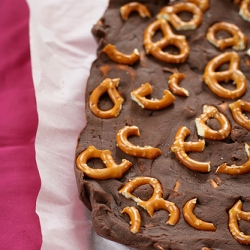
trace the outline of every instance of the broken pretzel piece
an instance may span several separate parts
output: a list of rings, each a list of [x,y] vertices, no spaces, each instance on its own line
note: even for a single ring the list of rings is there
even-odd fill
[[[217,168],[216,173],[220,173],[232,175],[239,175],[246,174],[250,172],[250,147],[246,142],[245,145],[245,150],[248,157],[248,161],[243,164],[239,166],[238,166],[234,164],[230,166],[226,163],[225,163],[221,165]]]
[[[239,15],[246,21],[250,22],[250,9],[249,11],[250,5],[250,0],[242,0],[241,5],[240,3],[240,8]]]
[[[231,131],[231,125],[229,121],[226,116],[218,111],[215,107],[207,105],[203,105],[203,113],[197,118],[195,120],[198,135],[211,140],[222,140],[228,137]],[[222,129],[216,130],[211,129],[207,124],[206,126],[207,121],[211,118],[215,118],[220,124]]]
[[[169,78],[168,85],[169,83],[169,88],[171,91],[173,93],[180,96],[189,96],[189,92],[184,88],[183,88],[178,85],[180,81],[184,79],[185,78],[185,74],[179,73],[176,73],[172,74]]]
[[[76,162],[76,167],[81,171],[87,176],[94,179],[102,180],[114,178],[121,178],[124,172],[125,173],[132,165],[133,164],[125,159],[123,159],[121,164],[117,165],[114,161],[112,157],[111,152],[108,150],[99,150],[94,147],[94,146],[90,146],[78,156]],[[100,158],[103,162],[105,164],[106,168],[95,169],[91,168],[87,165],[87,161],[93,158]]]
[[[207,40],[215,46],[219,48],[222,50],[228,47],[233,47],[233,49],[238,50],[243,50],[246,48],[248,40],[247,36],[234,24],[225,22],[218,22],[213,25],[209,28],[206,36]],[[233,36],[229,38],[219,39],[216,38],[216,33],[221,30],[225,31],[232,35]]]
[[[157,179],[150,177],[136,177],[125,184],[125,186],[118,192],[128,199],[130,199],[134,200],[137,204],[146,210],[150,216],[151,218],[153,215],[155,210],[158,210],[163,209],[168,211],[169,213],[169,218],[167,222],[166,223],[170,225],[174,225],[178,223],[180,217],[180,213],[178,207],[172,202],[163,199],[162,196],[163,193],[161,184],[160,183]],[[145,184],[149,184],[154,189],[153,194],[149,200],[148,201],[144,201],[137,197],[132,194],[133,191],[138,187]]]
[[[216,229],[214,225],[212,223],[206,222],[197,218],[196,216],[193,212],[194,209],[196,204],[197,198],[196,198],[189,200],[184,206],[183,210],[183,214],[184,218],[189,225],[196,229],[206,231],[216,231]]]
[[[129,215],[130,219],[130,224],[131,224],[130,228],[130,232],[134,234],[139,233],[141,224],[141,217],[139,212],[137,208],[133,206],[134,207],[130,207],[129,206],[125,207],[122,211],[122,213],[125,213]]]
[[[250,102],[248,102],[241,100],[239,100],[233,103],[229,104],[230,109],[231,109],[234,120],[241,126],[249,130],[250,130],[250,121],[247,116],[243,114],[243,111],[250,112]]]
[[[141,17],[143,18],[147,17],[151,17],[151,15],[147,7],[144,5],[140,3],[136,2],[133,2],[126,4],[121,7],[120,10],[121,16],[123,20],[127,20],[129,17],[130,13],[134,11],[138,12]]]
[[[146,146],[142,147],[136,146],[128,141],[127,137],[130,136],[140,136],[139,128],[136,126],[125,126],[124,128],[120,129],[118,133],[117,132],[116,140],[117,146],[124,152],[129,155],[137,157],[142,157],[144,158],[153,159],[162,154],[162,152],[160,149],[149,146]]]
[[[122,106],[122,104],[124,100],[118,92],[116,88],[118,86],[120,78],[115,79],[105,78],[102,83],[94,89],[90,96],[89,101],[89,105],[90,109],[97,117],[105,119],[114,118],[118,116],[121,110]],[[114,104],[113,108],[108,110],[101,110],[98,108],[98,104],[100,97],[106,92],[107,92]]]
[[[133,54],[127,55],[122,53],[117,50],[115,45],[109,44],[105,46],[102,51],[103,52],[107,54],[111,60],[120,64],[125,64],[129,65],[133,64],[139,60],[140,58],[140,54],[138,50],[139,49],[133,49],[135,50],[131,53]]]
[[[239,229],[238,220],[244,220],[250,222],[250,212],[248,212],[242,211],[242,201],[240,200],[238,200],[235,204],[229,211],[229,228],[232,235],[238,242],[242,244],[249,245],[250,243],[250,235],[246,235]]]
[[[172,152],[174,152],[178,160],[184,165],[190,169],[194,171],[201,172],[209,172],[210,170],[210,162],[199,162],[192,159],[187,155],[187,152],[193,151],[198,152],[202,152],[205,146],[205,142],[204,140],[200,140],[197,142],[185,142],[185,138],[190,134],[190,130],[182,125],[177,131],[173,145],[171,147]]]
[[[163,99],[157,100],[159,99],[147,99],[146,96],[150,95],[153,91],[151,85],[148,83],[144,83],[146,84],[143,84],[138,88],[131,92],[131,98],[136,102],[143,108],[151,110],[159,110],[164,108],[168,106],[174,102],[176,98],[172,95],[170,91],[166,90],[164,90],[164,94],[162,98]]]

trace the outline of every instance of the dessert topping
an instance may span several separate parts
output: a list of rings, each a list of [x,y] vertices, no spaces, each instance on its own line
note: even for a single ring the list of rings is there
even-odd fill
[[[118,116],[121,110],[122,106],[122,104],[124,100],[118,92],[116,88],[118,86],[120,78],[113,79],[107,78],[103,80],[103,82],[98,86],[97,86],[91,94],[89,100],[89,105],[90,109],[97,117],[106,119],[111,118],[113,118]],[[108,110],[100,110],[98,107],[98,103],[100,98],[106,91],[109,95],[114,104],[113,108]]]
[[[103,48],[102,52],[106,53],[109,57],[109,58],[115,62],[122,64],[126,64],[129,65],[133,64],[139,60],[140,58],[140,54],[137,48],[136,50],[136,47],[132,53],[133,54],[128,55],[124,54],[117,50],[115,45],[109,44]]]
[[[147,7],[144,5],[140,3],[136,2],[133,2],[126,4],[121,7],[120,10],[121,15],[123,20],[127,20],[128,19],[131,12],[134,11],[138,12],[141,17],[143,18],[147,17],[151,17],[151,15]]]
[[[162,188],[160,183],[157,179],[150,177],[136,177],[125,184],[125,186],[118,192],[120,193],[124,196],[129,199],[133,199],[137,204],[138,205],[145,209],[152,218],[153,215],[155,210],[166,209],[169,213],[169,218],[167,222],[166,223],[170,225],[174,225],[178,223],[180,216],[180,212],[177,206],[172,202],[163,199],[162,196]],[[152,196],[149,200],[145,201],[144,201],[130,193],[132,192],[138,187],[147,184],[151,185],[154,190]]]
[[[240,98],[246,92],[247,88],[247,83],[246,78],[243,73],[239,69],[240,63],[240,59],[239,55],[235,52],[225,52],[215,57],[209,61],[205,69],[205,72],[203,76],[203,79],[213,93],[223,98],[231,99]],[[236,84],[236,90],[230,90],[223,87],[218,82],[228,82],[232,79]],[[216,72],[217,68],[230,61],[229,70]]]
[[[197,218],[195,214],[193,212],[194,209],[196,204],[197,198],[196,198],[189,200],[184,206],[183,210],[183,214],[184,218],[189,225],[199,230],[208,231],[216,231],[216,229],[214,225],[212,223],[206,222]]]
[[[190,130],[182,125],[177,131],[173,145],[171,147],[172,152],[174,152],[178,160],[184,165],[190,169],[195,171],[202,172],[209,172],[210,170],[210,162],[199,162],[192,159],[188,156],[186,152],[194,151],[197,152],[202,152],[205,146],[205,142],[204,140],[200,140],[196,142],[186,142],[184,141],[186,137],[190,134]]]
[[[196,4],[188,2],[181,2],[170,6],[166,6],[161,9],[159,14],[157,16],[158,20],[162,18],[166,20],[171,23],[176,30],[194,30],[201,24],[203,16],[203,12],[202,11]],[[181,12],[191,12],[193,15],[192,19],[188,21],[183,21],[177,14]]]
[[[226,116],[218,111],[214,106],[204,105],[203,108],[203,113],[197,118],[195,120],[198,135],[211,140],[222,140],[228,137],[231,131],[231,125],[229,121]],[[207,122],[210,118],[214,118],[215,119],[220,123],[221,127],[221,129],[217,130],[212,129],[206,124]]]
[[[144,33],[143,44],[144,42],[145,49],[147,54],[151,54],[156,58],[161,61],[169,63],[174,63],[176,64],[184,62],[187,58],[190,52],[190,49],[185,36],[181,35],[175,35],[172,31],[169,25],[166,20],[162,19],[159,19],[150,24],[146,29]],[[163,51],[163,49],[169,46],[172,45],[176,46],[179,49],[180,53],[175,55],[176,54],[171,54],[167,52]],[[153,42],[153,38],[154,34],[159,30],[161,30],[163,34],[163,38],[156,42]]]
[[[218,22],[211,26],[208,30],[206,37],[210,43],[211,43],[222,50],[228,47],[232,47],[233,45],[233,49],[238,50],[243,50],[245,49],[247,45],[248,39],[244,33],[234,24],[225,22]],[[232,37],[221,39],[217,39],[215,34],[219,31],[223,31],[222,30],[227,32],[231,34],[233,36]]]
[[[132,163],[125,159],[123,159],[121,164],[117,165],[114,161],[112,157],[111,152],[108,150],[99,150],[94,147],[94,146],[90,146],[78,156],[76,162],[76,167],[89,177],[92,178],[101,180],[113,178],[121,178],[124,172],[126,172],[132,165]],[[87,165],[87,161],[93,158],[100,158],[103,162],[105,164],[106,168],[96,169],[91,168]]]
[[[131,98],[136,102],[143,108],[151,110],[158,110],[164,108],[168,106],[174,102],[176,98],[172,95],[170,91],[166,90],[164,90],[164,94],[162,98],[162,99],[159,100],[154,98],[150,99],[148,99],[145,97],[149,95],[154,91],[149,83],[144,83],[146,84],[143,84],[138,88],[131,92]]]
[[[116,140],[117,146],[124,152],[129,155],[137,157],[142,157],[144,158],[153,159],[162,154],[162,152],[160,149],[149,146],[146,146],[142,147],[136,146],[128,141],[127,137],[130,136],[140,136],[139,128],[136,126],[125,126],[124,128],[120,129],[118,133],[117,132]]]

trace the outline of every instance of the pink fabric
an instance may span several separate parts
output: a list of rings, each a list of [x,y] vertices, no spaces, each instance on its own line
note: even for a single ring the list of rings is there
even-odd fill
[[[35,210],[36,200],[40,185],[40,180],[35,159],[34,143],[38,121],[37,115],[35,98],[31,72],[28,23],[29,19],[29,14],[28,7],[25,0],[1,0],[0,3],[0,106],[0,226],[0,250],[33,250],[40,249],[42,239],[41,234],[39,220]]]

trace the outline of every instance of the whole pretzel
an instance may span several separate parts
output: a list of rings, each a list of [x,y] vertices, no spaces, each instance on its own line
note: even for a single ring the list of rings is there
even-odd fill
[[[143,18],[147,17],[151,17],[151,15],[147,7],[144,5],[137,2],[132,2],[127,4],[126,4],[121,7],[120,10],[121,15],[123,20],[127,20],[129,17],[130,13],[134,11],[138,12],[141,17]]]
[[[133,54],[127,55],[122,53],[117,50],[115,45],[109,44],[105,46],[102,51],[103,52],[107,54],[111,60],[120,64],[126,64],[130,65],[135,63],[136,62],[140,59],[140,55],[138,49],[133,49],[135,50],[131,53]]]
[[[185,203],[183,210],[183,215],[186,222],[191,226],[196,229],[206,231],[216,231],[216,230],[215,226],[211,223],[203,221],[197,218],[196,215],[194,215],[193,211],[195,207],[197,199],[198,198],[194,198]]]
[[[119,82],[120,78],[114,79],[107,78],[103,80],[103,81],[99,86],[95,88],[93,92],[91,94],[89,100],[89,105],[90,109],[97,117],[106,119],[111,118],[117,117],[119,114],[121,110],[122,106],[122,104],[124,100],[118,92],[117,93],[116,87],[118,87]],[[100,110],[98,107],[98,103],[100,98],[106,91],[109,95],[114,104],[113,108],[108,110]]]
[[[143,108],[151,110],[159,110],[164,108],[168,106],[174,102],[176,98],[172,95],[170,91],[166,90],[164,90],[164,94],[162,98],[162,99],[159,100],[154,98],[155,99],[147,99],[146,96],[151,95],[153,91],[151,85],[148,83],[144,83],[146,84],[143,84],[138,88],[131,92],[131,98],[136,102]]]
[[[250,22],[250,13],[249,9],[250,5],[250,0],[242,0],[240,7],[239,15],[246,21]]]
[[[245,145],[245,151],[248,157],[248,161],[243,164],[239,166],[238,166],[234,164],[230,166],[226,163],[225,163],[221,165],[217,168],[216,173],[220,173],[232,175],[239,175],[246,174],[250,172],[250,147],[246,142]]]
[[[203,76],[203,79],[213,93],[214,93],[220,97],[229,99],[233,99],[238,98],[245,94],[247,87],[247,83],[246,78],[243,73],[239,69],[240,63],[240,59],[239,55],[235,52],[225,52],[215,57],[209,61],[205,69],[205,72]],[[236,84],[236,90],[230,90],[223,87],[218,83],[223,82],[227,82],[233,80]],[[225,71],[215,72],[221,65],[230,61],[229,69]]]
[[[166,20],[171,23],[176,30],[193,30],[195,29],[201,24],[203,16],[203,12],[202,11],[196,4],[188,2],[181,2],[175,4],[171,6],[166,6],[161,9],[160,12],[157,16],[158,20],[162,18]],[[179,16],[177,14],[184,11],[186,12],[190,12],[193,14],[193,18],[189,21],[185,21],[181,20]]]
[[[196,4],[203,12],[207,10],[209,7],[209,0],[187,0],[185,1],[190,2]]]
[[[94,147],[94,146],[90,146],[78,156],[76,162],[76,167],[80,170],[87,176],[91,178],[101,180],[113,178],[121,178],[124,172],[126,172],[132,165],[132,163],[124,159],[123,159],[121,164],[117,165],[114,161],[112,157],[111,152],[108,150],[99,150]],[[100,158],[103,162],[105,164],[106,168],[102,168],[96,169],[91,168],[87,165],[87,161],[93,158]]]
[[[231,131],[231,125],[229,121],[226,116],[218,111],[215,107],[207,105],[203,105],[203,113],[198,117],[195,120],[198,135],[211,140],[222,140],[228,137]],[[206,123],[211,118],[215,118],[220,124],[222,129],[216,130],[211,129]]]
[[[159,19],[150,24],[146,29],[144,33],[143,43],[144,43],[146,54],[151,54],[156,58],[161,61],[169,63],[181,63],[185,61],[189,55],[190,49],[186,40],[185,36],[172,34],[173,33],[168,23],[163,19]],[[180,51],[180,53],[176,55],[168,53],[169,52],[164,52],[163,49],[169,45],[173,45],[177,47]],[[153,38],[154,34],[159,30],[161,30],[163,34],[163,38],[156,42],[153,42]]]
[[[126,213],[128,214],[130,218],[130,222],[131,226],[130,227],[130,231],[134,234],[139,232],[140,231],[141,221],[141,217],[139,212],[137,208],[133,206],[134,207],[130,207],[129,206],[125,207],[122,211],[122,213]]]
[[[206,36],[207,40],[215,46],[219,48],[222,50],[228,47],[232,47],[233,45],[233,49],[238,50],[243,50],[245,49],[247,45],[248,39],[244,33],[234,24],[225,22],[218,22],[213,25],[209,28],[207,33]],[[224,30],[232,35],[233,36],[229,38],[219,39],[216,38],[216,33],[221,30]]]
[[[169,88],[171,91],[173,93],[180,96],[189,96],[189,92],[184,88],[180,87],[178,84],[181,80],[185,78],[185,75],[181,73],[173,73],[169,78],[168,85],[169,83]]]
[[[245,235],[239,228],[238,224],[238,220],[244,220],[250,222],[250,212],[248,212],[242,211],[242,201],[240,200],[238,200],[235,204],[229,211],[229,228],[232,235],[238,242],[242,244],[249,245],[250,243],[250,235]]]
[[[162,154],[162,152],[160,149],[151,147],[152,146],[146,146],[142,147],[136,146],[129,142],[127,138],[128,136],[132,136],[132,135],[136,136],[140,136],[140,133],[138,127],[134,126],[125,126],[124,128],[120,129],[118,133],[117,132],[116,140],[117,146],[124,152],[129,155],[137,157],[141,157],[151,159],[153,159]]]
[[[193,151],[198,152],[202,152],[205,146],[205,142],[204,140],[200,140],[197,142],[185,142],[185,138],[190,134],[190,130],[182,125],[177,131],[173,145],[171,147],[172,152],[174,152],[178,160],[184,165],[190,169],[194,171],[201,172],[209,172],[210,170],[210,162],[199,162],[192,159],[187,155],[187,152]]]
[[[241,100],[239,100],[235,102],[230,104],[229,105],[230,108],[234,119],[238,124],[247,129],[250,130],[250,121],[247,116],[243,114],[243,111],[250,112],[250,102],[248,102]]]
[[[168,211],[169,213],[169,218],[167,222],[166,223],[170,225],[174,225],[178,223],[180,217],[180,213],[178,207],[173,203],[169,201],[163,199],[162,196],[163,193],[161,185],[157,179],[150,177],[136,177],[131,180],[127,183],[125,185],[119,192],[120,193],[127,198],[133,199],[136,203],[147,211],[151,218],[153,215],[155,210],[164,209]],[[153,194],[149,200],[145,201],[137,197],[130,193],[132,192],[138,187],[147,184],[151,185],[153,189],[154,189]]]

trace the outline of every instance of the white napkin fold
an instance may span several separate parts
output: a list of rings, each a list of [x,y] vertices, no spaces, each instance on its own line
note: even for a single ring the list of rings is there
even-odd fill
[[[99,237],[92,229],[90,218],[90,213],[79,199],[74,173],[74,158],[77,139],[80,132],[86,124],[85,111],[85,87],[92,61],[95,59],[97,45],[91,33],[92,26],[97,22],[104,12],[108,4],[108,0],[93,1],[89,0],[80,1],[76,0],[45,0],[41,1],[33,0],[27,0],[30,8],[30,35],[32,70],[38,109],[39,122],[36,140],[36,158],[41,179],[42,185],[37,201],[37,210],[40,220],[43,238],[42,249],[49,250],[62,249],[71,250],[93,250],[114,249],[124,250],[129,248]]]

